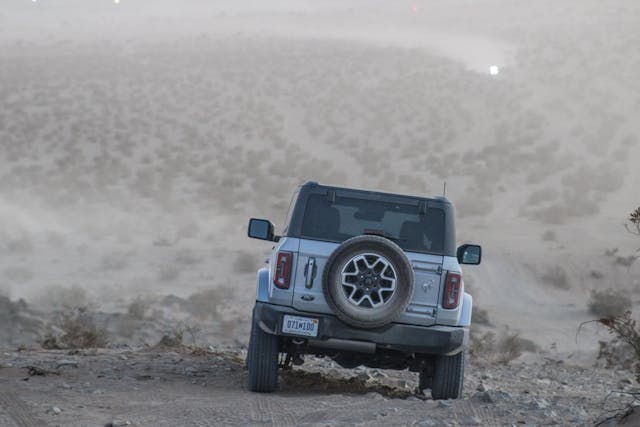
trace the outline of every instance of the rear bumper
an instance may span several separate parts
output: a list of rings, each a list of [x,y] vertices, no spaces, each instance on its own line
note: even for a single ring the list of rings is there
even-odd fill
[[[256,302],[253,313],[254,320],[265,332],[276,335],[308,339],[305,337],[282,332],[282,319],[285,314],[314,318],[319,319],[318,336],[310,339],[308,344],[315,347],[364,352],[369,352],[379,349],[396,350],[409,353],[436,354],[455,354],[465,349],[468,343],[469,329],[464,327],[456,327],[435,325],[431,326],[422,326],[393,323],[380,328],[372,329],[360,329],[352,327],[344,323],[335,316],[299,311],[289,307],[260,302]]]

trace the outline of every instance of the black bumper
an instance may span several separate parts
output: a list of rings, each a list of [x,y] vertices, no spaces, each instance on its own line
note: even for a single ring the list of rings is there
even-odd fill
[[[434,354],[451,354],[459,352],[467,345],[468,337],[468,328],[436,325],[432,326],[422,326],[393,323],[380,328],[372,329],[360,329],[349,326],[334,316],[323,314],[301,312],[290,307],[275,305],[257,301],[253,312],[254,320],[265,332],[277,335],[301,338],[309,338],[282,332],[282,321],[285,314],[319,319],[318,336],[310,339],[318,344],[338,340],[375,344],[377,349],[387,349],[413,353]]]

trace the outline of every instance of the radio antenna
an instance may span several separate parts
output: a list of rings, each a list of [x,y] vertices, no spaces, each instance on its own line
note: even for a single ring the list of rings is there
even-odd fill
[[[443,183],[443,197],[446,197],[446,179]]]

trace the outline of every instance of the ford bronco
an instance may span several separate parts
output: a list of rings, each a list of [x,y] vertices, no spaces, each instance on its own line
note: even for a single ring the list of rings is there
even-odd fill
[[[444,197],[429,198],[334,187],[308,182],[299,187],[294,195],[282,235],[274,235],[274,225],[268,220],[254,218],[249,221],[248,237],[275,242],[266,266],[258,271],[257,290],[247,360],[249,390],[260,392],[273,392],[277,387],[279,367],[302,363],[306,354],[330,358],[343,368],[354,368],[361,365],[381,369],[408,369],[419,374],[419,391],[430,389],[433,399],[456,399],[462,394],[466,349],[468,342],[473,297],[464,291],[460,264],[480,264],[481,246],[467,244],[456,248],[454,206]]]

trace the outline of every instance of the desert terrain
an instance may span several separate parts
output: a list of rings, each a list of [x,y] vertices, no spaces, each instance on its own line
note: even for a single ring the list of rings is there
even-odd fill
[[[613,337],[596,323],[580,324],[610,312],[637,311],[640,299],[639,239],[623,228],[629,213],[640,205],[640,49],[640,5],[634,0],[604,2],[597,0],[438,0],[407,2],[359,1],[294,1],[8,0],[0,10],[0,392],[0,425],[330,425],[590,425],[606,418],[612,403],[609,392],[634,388],[627,348],[611,341]],[[458,241],[483,244],[483,265],[464,269],[465,285],[474,298],[474,337],[464,399],[440,404],[414,392],[416,378],[408,372],[339,369],[329,361],[315,358],[283,375],[280,392],[266,396],[247,392],[243,365],[255,292],[255,274],[272,246],[245,237],[248,217],[270,218],[281,229],[295,187],[308,179],[335,185],[416,194],[446,195],[456,205]],[[78,326],[92,327],[91,350],[72,350],[79,343],[62,337]]]

